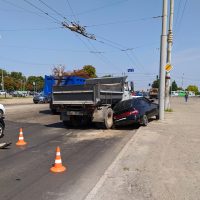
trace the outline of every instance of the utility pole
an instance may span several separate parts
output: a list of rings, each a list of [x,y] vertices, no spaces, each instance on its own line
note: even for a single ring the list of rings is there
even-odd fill
[[[173,23],[174,7],[174,0],[170,0],[170,12],[169,25],[168,36],[167,43],[168,41],[167,56],[167,63],[171,64],[171,53],[173,41],[173,35],[172,31],[173,27]],[[165,109],[169,109],[171,108],[170,103],[170,82],[171,84],[170,77],[170,72],[166,72],[166,80],[165,97]]]
[[[184,76],[184,72],[182,75],[182,81],[181,86],[183,90],[183,84]]]
[[[166,64],[166,60],[167,46],[167,11],[167,0],[163,0],[163,4],[162,21],[162,33],[161,38],[160,55],[160,73],[159,71],[160,76],[159,93],[159,118],[160,120],[164,120],[164,112],[165,88],[165,68],[164,68]]]
[[[22,92],[22,80],[20,80],[21,85],[20,89]]]
[[[3,72],[3,68],[2,71],[2,84],[1,82],[2,86],[2,90],[4,91],[4,79]]]

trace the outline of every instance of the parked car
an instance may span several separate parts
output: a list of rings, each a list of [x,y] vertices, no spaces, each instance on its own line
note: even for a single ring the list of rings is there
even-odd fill
[[[1,103],[0,105],[0,118],[4,117],[5,113],[5,108]]]
[[[6,91],[2,90],[0,90],[0,95],[5,95],[6,93]]]
[[[24,91],[14,91],[12,94],[13,97],[25,97],[26,95],[26,94],[22,92]]]
[[[40,103],[49,103],[50,101],[50,97],[46,95],[42,94],[44,93],[39,93],[39,94],[34,96],[33,99],[33,101],[35,104]]]
[[[4,136],[4,133],[5,125],[3,117],[0,117],[0,138]]]
[[[114,113],[113,117],[114,119],[114,124],[118,126],[119,125],[128,125],[136,123],[143,124],[141,125],[147,126],[149,118],[156,116],[156,119],[158,119],[159,113],[158,104],[154,103],[153,104],[153,100],[150,100],[144,97],[140,97],[134,98],[134,97],[131,99],[122,101],[115,105],[114,109],[113,107]]]
[[[148,92],[140,91],[136,91],[132,93],[132,96],[135,97],[146,97],[146,99],[149,95]]]

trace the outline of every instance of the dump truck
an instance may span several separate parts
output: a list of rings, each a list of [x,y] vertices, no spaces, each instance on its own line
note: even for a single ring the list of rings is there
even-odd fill
[[[158,91],[159,93],[158,88],[151,88],[149,92],[149,98],[152,99],[158,99]]]
[[[76,76],[65,76],[61,77],[49,76],[45,75],[44,83],[43,94],[49,97],[50,98],[49,107],[52,113],[55,114],[59,112],[60,110],[61,105],[59,104],[53,104],[52,101],[52,90],[54,85],[80,85],[85,83],[85,78],[80,77]]]
[[[99,127],[110,129],[113,125],[113,108],[120,100],[131,98],[131,92],[132,88],[129,87],[126,81],[127,77],[123,76],[124,77],[94,78],[90,79],[86,79],[85,84],[81,85],[73,85],[53,86],[52,99],[52,103],[56,105],[57,104],[62,105],[60,109],[60,118],[66,126],[67,125],[78,126],[93,122]]]

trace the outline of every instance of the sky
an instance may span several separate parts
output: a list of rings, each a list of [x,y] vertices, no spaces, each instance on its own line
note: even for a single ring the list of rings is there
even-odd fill
[[[162,0],[64,0],[0,0],[0,68],[9,71],[20,71],[26,76],[35,75],[37,76],[52,75],[52,69],[60,64],[65,66],[65,71],[70,71],[80,69],[85,65],[93,65],[96,69],[98,76],[108,75],[119,76],[123,74],[127,75],[129,80],[133,81],[137,90],[147,89],[159,73],[160,53],[160,39],[162,23]],[[172,61],[173,68],[171,72],[171,79],[184,88],[190,85],[196,85],[200,88],[200,69],[199,65],[200,61],[200,11],[200,1],[196,0],[175,0],[173,32],[174,36],[173,40]],[[61,23],[64,22],[75,22],[86,28],[86,32],[95,35],[96,40],[92,40],[62,27]],[[134,69],[134,72],[128,72],[129,68]]]

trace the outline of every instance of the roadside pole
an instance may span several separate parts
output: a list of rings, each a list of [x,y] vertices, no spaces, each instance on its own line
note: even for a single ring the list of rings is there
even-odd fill
[[[4,92],[4,81],[3,68],[2,71],[2,89]]]
[[[171,64],[171,53],[173,41],[173,35],[172,31],[173,27],[173,23],[174,7],[174,0],[170,0],[170,11],[169,26],[167,42],[168,42],[167,55],[167,63]],[[165,109],[169,109],[171,108],[170,103],[170,87],[171,83],[170,78],[170,72],[166,72],[166,78],[165,99]]]
[[[160,120],[164,120],[164,109],[165,91],[165,67],[166,63],[167,45],[167,10],[167,0],[163,0],[163,4],[162,21],[162,33],[161,37],[160,54],[160,70],[159,75],[160,73],[159,95],[159,118]]]

